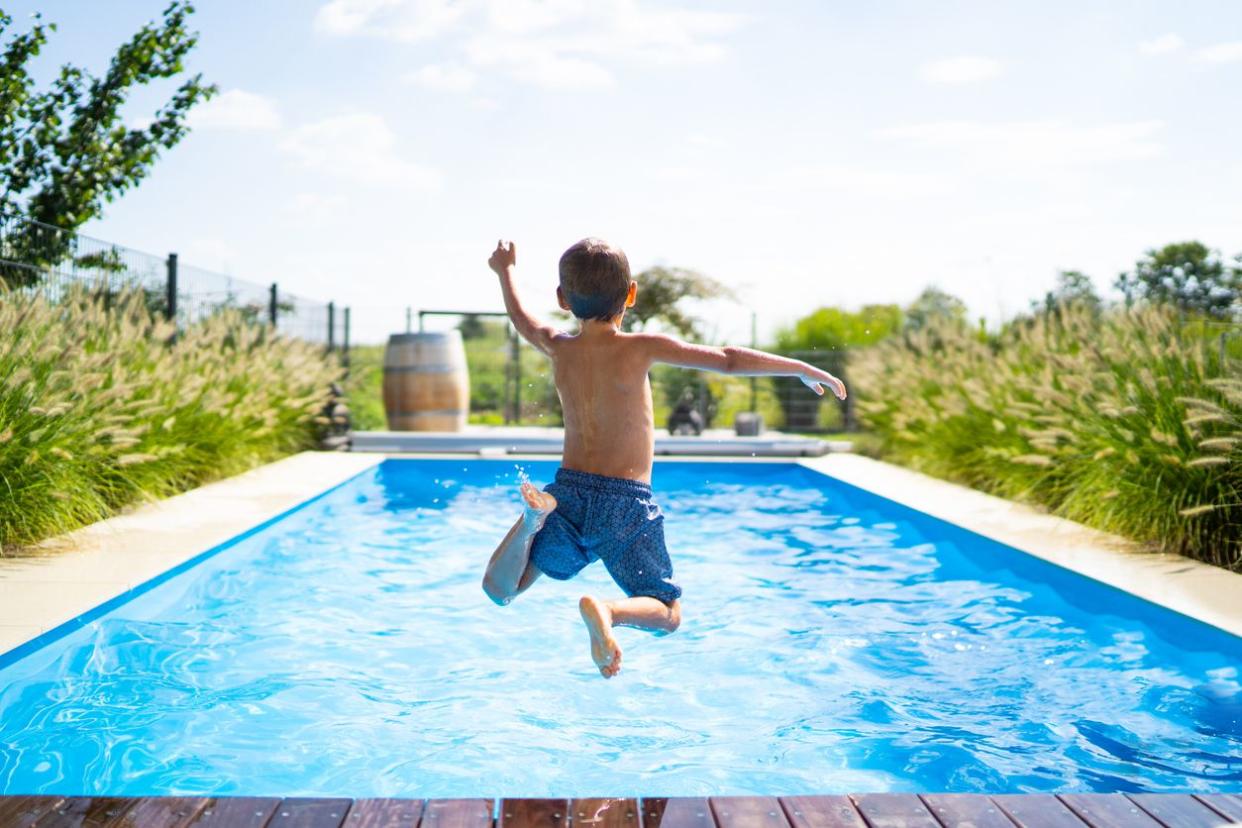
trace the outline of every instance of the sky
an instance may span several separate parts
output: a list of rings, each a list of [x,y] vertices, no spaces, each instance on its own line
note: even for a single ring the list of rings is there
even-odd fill
[[[557,258],[576,239],[595,235],[625,248],[635,272],[654,265],[693,268],[729,285],[739,297],[698,307],[713,341],[746,343],[754,311],[761,339],[818,307],[911,301],[927,284],[952,292],[992,323],[1023,310],[1052,286],[1059,269],[1085,270],[1103,291],[1148,248],[1194,237],[1230,256],[1242,251],[1242,2],[1218,1],[874,2],[687,0],[201,0],[191,21],[202,37],[187,67],[220,86],[220,95],[191,115],[192,133],[157,163],[150,177],[82,229],[91,236],[162,255],[176,250],[182,262],[351,307],[355,340],[378,342],[404,327],[405,309],[501,310],[501,293],[485,262],[499,237],[517,241],[519,290],[532,311],[554,309]],[[118,44],[162,10],[167,0],[0,0],[20,29],[34,10],[60,25],[36,67],[44,78],[68,60],[99,73]],[[141,124],[171,91],[167,85],[135,93],[126,118]]]

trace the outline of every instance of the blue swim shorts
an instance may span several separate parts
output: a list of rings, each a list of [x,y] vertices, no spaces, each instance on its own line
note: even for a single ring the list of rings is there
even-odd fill
[[[650,596],[669,604],[681,596],[681,589],[672,580],[672,566],[664,541],[662,512],[654,500],[650,486],[641,482],[560,468],[553,482],[543,489],[557,499],[558,504],[534,539],[531,550],[531,560],[540,571],[554,579],[567,580],[597,559],[602,561],[614,580],[628,596]]]

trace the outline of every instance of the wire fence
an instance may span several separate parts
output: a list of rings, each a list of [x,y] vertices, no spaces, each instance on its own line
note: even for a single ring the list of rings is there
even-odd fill
[[[341,351],[348,359],[350,310],[296,295],[280,289],[277,283],[264,285],[181,263],[176,253],[161,257],[38,222],[21,215],[0,213],[0,302],[4,292],[41,296],[53,302],[61,300],[76,285],[113,294],[126,289],[142,290],[149,308],[176,320],[179,329],[194,324],[226,308],[236,308],[255,323],[274,324],[280,333]]]

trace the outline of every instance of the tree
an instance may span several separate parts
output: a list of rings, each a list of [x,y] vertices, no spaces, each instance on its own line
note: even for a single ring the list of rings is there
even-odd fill
[[[964,323],[966,318],[966,307],[962,300],[934,286],[928,286],[905,310],[905,330],[920,330],[934,321],[943,321],[960,324]]]
[[[478,339],[488,335],[488,327],[477,314],[467,314],[462,319],[457,328],[461,333],[463,340]]]
[[[823,307],[796,321],[793,326],[779,330],[776,335],[776,346],[781,352],[804,351],[834,351],[850,347],[874,344],[901,329],[903,318],[902,310],[896,305],[867,305],[856,313],[833,307]]]
[[[677,332],[682,337],[696,339],[701,338],[700,323],[681,305],[685,299],[699,299],[734,298],[733,292],[721,283],[693,270],[678,268],[653,267],[639,273],[635,278],[639,286],[635,305],[627,310],[623,322],[623,330],[645,330],[649,323],[657,321]]]
[[[1074,270],[1059,271],[1056,288],[1046,293],[1042,305],[1042,310],[1050,312],[1059,307],[1081,307],[1089,309],[1093,313],[1098,312],[1102,305],[1102,300],[1095,290],[1092,280],[1084,273]],[[1034,311],[1041,311],[1039,300],[1032,301]]]
[[[1119,274],[1116,285],[1126,297],[1127,303],[1137,300],[1170,304],[1182,310],[1217,317],[1226,317],[1235,311],[1242,298],[1242,268],[1226,266],[1218,252],[1197,241],[1167,244],[1163,248],[1150,250],[1136,264],[1133,271]]]
[[[173,147],[187,134],[186,117],[193,106],[210,98],[218,89],[203,83],[201,74],[186,78],[145,127],[126,126],[122,107],[134,88],[184,73],[183,59],[198,41],[185,25],[194,7],[184,0],[175,0],[164,10],[162,21],[148,23],[117,49],[106,72],[98,78],[82,68],[66,64],[46,89],[38,92],[27,65],[39,54],[55,24],[45,23],[38,16],[30,31],[17,34],[0,47],[0,213],[23,212],[32,219],[65,230],[73,230],[100,214],[102,207],[145,178],[161,151]],[[71,254],[71,234],[44,231],[36,225],[19,224],[6,234],[4,256],[32,267],[9,272],[21,282],[30,283],[38,279],[38,269],[58,262]],[[8,31],[13,19],[0,10],[0,38]]]

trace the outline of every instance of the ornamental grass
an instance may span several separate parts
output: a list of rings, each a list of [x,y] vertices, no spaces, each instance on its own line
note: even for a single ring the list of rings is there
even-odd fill
[[[271,328],[250,322],[237,310],[225,309],[180,331],[148,308],[141,290],[111,294],[79,288],[54,301],[13,292],[0,293],[0,535],[0,553],[107,517],[135,502],[167,496],[315,445],[323,424],[319,414],[341,369],[320,347],[277,335]]]
[[[1229,569],[1242,570],[1242,362],[1236,349],[1222,357],[1216,339],[1198,322],[1188,322],[1171,309],[1157,307],[1096,309],[1071,304],[1010,325],[1000,336],[988,337],[947,321],[898,336],[860,352],[850,363],[862,424],[877,436],[880,455],[922,471],[1006,497],[1041,505],[1057,515],[1149,544],[1151,548],[1182,553]]]

